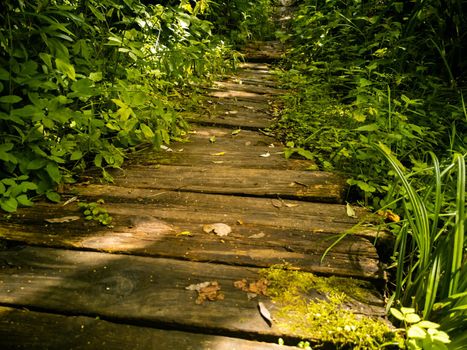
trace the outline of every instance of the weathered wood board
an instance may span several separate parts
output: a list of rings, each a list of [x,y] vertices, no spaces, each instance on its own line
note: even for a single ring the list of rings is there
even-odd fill
[[[164,151],[158,151],[151,154],[147,153],[139,157],[132,158],[131,162],[141,165],[152,165],[156,164],[192,166],[215,164],[238,168],[282,169],[299,170],[307,170],[313,163],[307,160],[293,159],[285,160],[283,153],[283,146],[273,138],[259,133],[241,129],[234,130],[225,128],[196,126],[187,138],[185,142],[172,144],[170,148]],[[225,153],[221,158],[211,155],[221,153]]]
[[[262,301],[274,315],[276,308],[265,296],[249,300],[246,293],[232,286],[235,281],[245,279],[252,281],[258,280],[260,276],[258,269],[213,264],[140,257],[102,253],[27,247],[23,249],[0,251],[0,279],[2,287],[0,291],[0,303],[5,306],[11,306],[31,308],[62,314],[97,316],[106,319],[157,326],[160,324],[171,325],[180,329],[203,329],[206,333],[235,334],[243,337],[253,336],[257,339],[284,336],[293,337],[290,331],[284,332],[281,326],[274,323],[270,327],[261,316],[257,308],[257,302]],[[346,305],[355,312],[371,316],[381,316],[385,314],[381,298],[368,283],[364,300],[350,299]],[[207,301],[200,305],[196,304],[197,292],[185,289],[191,285],[207,281],[217,281],[225,298],[214,302]]]
[[[340,203],[343,199],[342,195],[345,188],[345,180],[336,174],[324,172],[307,172],[291,170],[257,169],[242,168],[238,169],[227,167],[222,164],[214,164],[207,166],[193,166],[189,167],[160,165],[151,169],[145,167],[133,165],[121,170],[117,170],[110,172],[114,178],[114,183],[119,186],[137,188],[174,190],[207,193],[275,197],[279,196],[283,198],[299,198],[304,200],[336,203]],[[212,153],[213,161],[222,160],[222,156],[217,156]]]
[[[214,83],[213,88],[220,89],[224,91],[241,91],[272,96],[277,95],[281,95],[285,92],[279,89],[268,87],[260,86],[257,84],[249,84],[245,83],[241,80],[235,82],[221,81]]]
[[[262,94],[244,91],[238,90],[212,90],[208,92],[207,91],[206,95],[214,98],[225,99],[232,99],[238,101],[251,101],[257,103],[266,103],[273,98],[269,95]]]
[[[260,342],[215,335],[191,333],[173,330],[161,329],[113,323],[91,317],[79,316],[68,316],[4,307],[0,307],[0,348],[14,350],[18,349],[39,350],[45,349],[52,350],[120,350],[124,349],[141,350],[155,349],[160,350],[172,350],[177,349],[194,350],[292,350],[296,347],[280,346],[276,344]]]
[[[348,231],[366,215],[365,210],[355,209],[360,219],[350,218],[346,215],[344,206],[301,202],[234,197],[191,193],[162,192],[139,189],[129,189],[110,186],[89,186],[78,189],[79,197],[93,201],[102,198],[106,201],[105,207],[114,219],[112,228],[108,228],[83,220],[76,203],[65,206],[44,203],[28,210],[22,210],[8,221],[0,220],[0,238],[36,245],[95,250],[213,262],[235,265],[265,267],[275,264],[288,263],[310,272],[370,279],[379,279],[383,277],[375,247],[364,236],[377,235],[376,229],[358,228],[343,239],[322,259],[324,253],[342,233]],[[217,222],[226,223],[233,231],[225,237],[204,233],[203,225]],[[52,224],[46,220],[73,216],[76,221]],[[179,235],[188,231],[190,236]]]
[[[238,72],[238,75],[232,76],[227,76],[219,83],[225,83],[225,82],[233,84],[233,83],[250,86],[252,85],[262,87],[273,88],[282,93],[285,91],[281,89],[277,89],[279,83],[275,80],[273,76],[258,75],[254,71],[250,71],[250,75],[249,73],[241,71],[243,72]]]

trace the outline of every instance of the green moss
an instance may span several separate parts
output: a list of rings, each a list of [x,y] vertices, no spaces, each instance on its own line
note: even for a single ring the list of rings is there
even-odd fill
[[[370,300],[371,291],[364,287],[365,282],[360,281],[349,278],[329,277],[319,277],[312,274],[295,270],[282,266],[274,266],[270,268],[262,270],[261,275],[269,281],[268,294],[279,307],[274,317],[279,327],[311,341],[320,343],[329,342],[355,349],[379,349],[384,344],[397,342],[396,335],[384,320],[354,313],[348,309],[349,303],[354,303],[358,300]]]

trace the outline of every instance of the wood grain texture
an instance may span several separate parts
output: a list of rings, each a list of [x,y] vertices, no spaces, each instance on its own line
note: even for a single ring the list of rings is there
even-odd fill
[[[119,186],[135,188],[178,190],[193,192],[275,197],[279,196],[285,198],[299,198],[304,200],[337,203],[343,202],[342,196],[345,186],[345,180],[336,174],[324,172],[308,172],[289,170],[259,169],[251,169],[247,168],[237,169],[224,166],[193,166],[189,167],[161,165],[152,169],[140,166],[129,166],[124,169],[110,172],[114,178],[114,183]],[[213,161],[222,160],[222,156],[217,156],[212,153]]]
[[[283,147],[281,143],[270,137],[257,132],[246,130],[240,128],[236,130],[216,127],[196,126],[184,142],[174,143],[169,150],[149,153],[130,159],[132,164],[137,163],[141,165],[147,165],[162,164],[166,165],[201,166],[206,165],[234,167],[239,169],[244,168],[305,170],[314,164],[310,161],[297,159],[286,160],[283,154]],[[211,154],[226,153],[220,158]]]
[[[213,88],[220,89],[224,91],[241,91],[253,93],[258,94],[270,95],[271,96],[284,94],[284,91],[279,89],[268,87],[261,86],[257,84],[250,84],[244,83],[240,80],[234,82],[224,81],[214,82]]]
[[[141,350],[155,349],[160,350],[172,350],[176,349],[193,350],[288,350],[297,349],[294,347],[280,346],[276,344],[260,342],[206,334],[200,334],[171,330],[165,330],[114,323],[97,319],[92,317],[76,316],[66,316],[40,312],[36,312],[5,307],[0,307],[0,345],[1,349],[56,350],[120,350],[124,349]]]
[[[247,266],[267,267],[273,264],[288,263],[310,272],[370,279],[379,279],[383,277],[376,250],[369,240],[359,235],[377,234],[376,230],[363,227],[356,229],[333,248],[322,261],[322,255],[342,233],[348,231],[367,214],[362,210],[356,210],[360,219],[349,218],[345,213],[345,206],[301,202],[187,193],[149,191],[108,186],[89,186],[78,189],[81,200],[94,201],[103,197],[106,202],[105,207],[114,219],[112,229],[82,219],[68,223],[50,224],[45,220],[69,216],[82,217],[75,203],[64,207],[59,205],[41,204],[31,209],[22,210],[7,221],[0,220],[0,236],[4,239],[38,245],[155,256]],[[202,225],[219,222],[230,225],[233,231],[228,237],[221,237],[204,233]],[[193,236],[179,236],[183,231],[189,231]],[[285,205],[298,205],[291,208]]]
[[[259,269],[182,261],[170,259],[137,257],[102,253],[27,247],[23,249],[0,251],[0,280],[2,284],[0,291],[0,302],[5,306],[13,305],[41,309],[49,312],[96,316],[109,319],[125,321],[132,320],[149,325],[163,324],[186,328],[204,329],[207,334],[217,331],[235,334],[266,336],[294,336],[294,332],[286,331],[279,325],[268,326],[257,310],[257,302],[262,301],[274,315],[276,308],[267,297],[259,297],[249,301],[244,292],[234,287],[233,282],[243,279],[256,281],[259,277]],[[370,285],[366,283],[364,300],[349,299],[345,306],[357,313],[372,316],[381,316],[385,314],[382,300]],[[197,293],[186,289],[188,285],[217,280],[225,299],[213,302],[207,301],[201,305],[196,304]],[[320,298],[319,292],[310,293],[311,298]]]

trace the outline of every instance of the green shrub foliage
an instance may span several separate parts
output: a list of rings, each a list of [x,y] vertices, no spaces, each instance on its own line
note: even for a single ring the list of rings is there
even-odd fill
[[[290,47],[284,82],[297,92],[286,97],[286,110],[278,127],[287,140],[294,142],[294,146],[309,150],[320,167],[326,169],[339,169],[351,175],[350,183],[367,196],[377,198],[387,191],[386,166],[371,146],[376,141],[384,141],[406,166],[419,167],[426,163],[428,150],[442,157],[448,156],[452,150],[466,152],[466,116],[462,101],[465,94],[465,52],[467,48],[465,3],[457,0],[441,1],[377,1],[333,0],[327,1],[303,0],[292,23],[292,33],[288,36]]]
[[[73,182],[75,175],[92,165],[102,169],[104,177],[110,178],[105,169],[120,167],[127,151],[145,143],[157,147],[183,132],[186,123],[176,114],[177,105],[173,99],[184,86],[196,83],[225,69],[226,44],[211,33],[213,24],[207,20],[210,2],[166,1],[145,2],[138,0],[46,0],[34,1],[4,0],[0,17],[0,208],[11,213],[20,205],[31,205],[31,197],[45,194],[52,202],[61,199],[55,190],[60,183]]]

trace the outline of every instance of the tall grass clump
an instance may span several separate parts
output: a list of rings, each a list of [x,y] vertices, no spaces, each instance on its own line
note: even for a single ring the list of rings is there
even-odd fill
[[[400,201],[405,219],[397,224],[394,254],[396,270],[395,287],[389,307],[395,305],[413,308],[427,319],[438,323],[453,339],[452,348],[457,348],[466,340],[465,331],[467,324],[467,281],[465,225],[465,197],[466,179],[465,156],[456,152],[451,161],[441,165],[436,156],[431,152],[432,166],[427,168],[421,173],[408,173],[401,163],[386,146],[380,143],[378,149],[388,161],[396,180],[394,187],[395,201]]]

